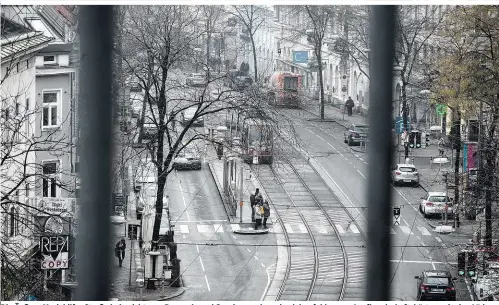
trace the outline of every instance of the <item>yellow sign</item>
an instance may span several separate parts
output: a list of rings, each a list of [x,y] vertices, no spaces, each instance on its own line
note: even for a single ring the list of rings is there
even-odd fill
[[[244,204],[244,202],[242,200],[240,203],[240,206],[243,206]]]

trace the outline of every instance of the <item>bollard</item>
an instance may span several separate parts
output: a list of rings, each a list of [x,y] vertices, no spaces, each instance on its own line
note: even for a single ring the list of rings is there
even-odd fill
[[[180,264],[181,260],[176,258],[171,260],[173,266],[172,267],[172,280],[171,287],[181,287],[180,270]]]
[[[170,258],[171,260],[176,259],[177,259],[177,244],[175,243],[171,243],[170,246]]]

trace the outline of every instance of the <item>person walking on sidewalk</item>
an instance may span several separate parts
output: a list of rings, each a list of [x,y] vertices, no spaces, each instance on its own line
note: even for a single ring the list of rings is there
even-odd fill
[[[265,200],[263,204],[263,212],[264,210],[263,217],[263,226],[265,230],[267,227],[267,220],[270,215],[270,208],[269,204],[267,200]]]
[[[254,208],[255,218],[255,228],[253,229],[257,230],[261,224],[262,222],[263,212],[263,208],[261,204],[255,204]]]
[[[347,102],[346,100],[345,106],[347,110],[348,114],[348,116],[352,116],[353,110],[353,109],[355,105],[354,101],[352,100],[350,96],[349,95]]]
[[[120,267],[122,267],[122,263],[125,257],[125,255],[126,243],[124,238],[120,238],[122,239],[116,244],[115,249],[115,254],[117,258],[118,256],[119,266]]]
[[[259,191],[259,188],[256,188],[255,193],[255,194],[250,195],[250,202],[252,210],[252,222],[255,222],[255,206],[257,205],[258,201],[261,197],[261,195]],[[257,198],[258,195],[258,200]]]

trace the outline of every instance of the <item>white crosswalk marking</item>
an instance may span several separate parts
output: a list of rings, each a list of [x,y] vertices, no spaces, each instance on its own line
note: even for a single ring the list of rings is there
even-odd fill
[[[290,224],[284,224],[285,228],[288,233],[292,233],[294,232]]]
[[[328,232],[324,226],[318,226],[317,228],[319,232],[319,233],[324,234],[328,234]]]
[[[422,234],[423,235],[429,236],[432,234],[424,227],[418,227],[420,226],[417,227],[418,229]]]
[[[350,227],[351,231],[356,234],[359,234],[360,232],[358,228],[353,224],[351,224]]]
[[[301,233],[307,233],[307,229],[305,225],[303,224],[299,224],[298,226],[300,230]]]
[[[236,231],[240,230],[240,225],[238,224],[231,224],[232,231]]]
[[[224,229],[222,224],[214,224],[213,226],[215,231],[218,232],[224,232]]]
[[[405,226],[399,226],[399,227],[404,233],[408,235],[411,234],[409,235],[414,235],[414,234],[409,227]]]
[[[339,225],[337,224],[335,225],[337,229],[340,234],[344,234],[345,232],[345,230]]]
[[[197,225],[198,231],[198,232],[203,233],[209,232],[207,231],[209,230],[207,225]]]
[[[189,229],[188,225],[180,225],[180,232],[183,234],[187,234],[189,233]]]

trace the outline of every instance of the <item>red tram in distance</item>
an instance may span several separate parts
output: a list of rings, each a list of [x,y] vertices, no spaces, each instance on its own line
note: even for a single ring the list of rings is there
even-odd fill
[[[276,107],[297,108],[300,104],[300,99],[302,88],[302,75],[290,72],[284,71],[275,71],[270,77],[268,83],[269,88],[268,95],[270,102],[270,104]]]

